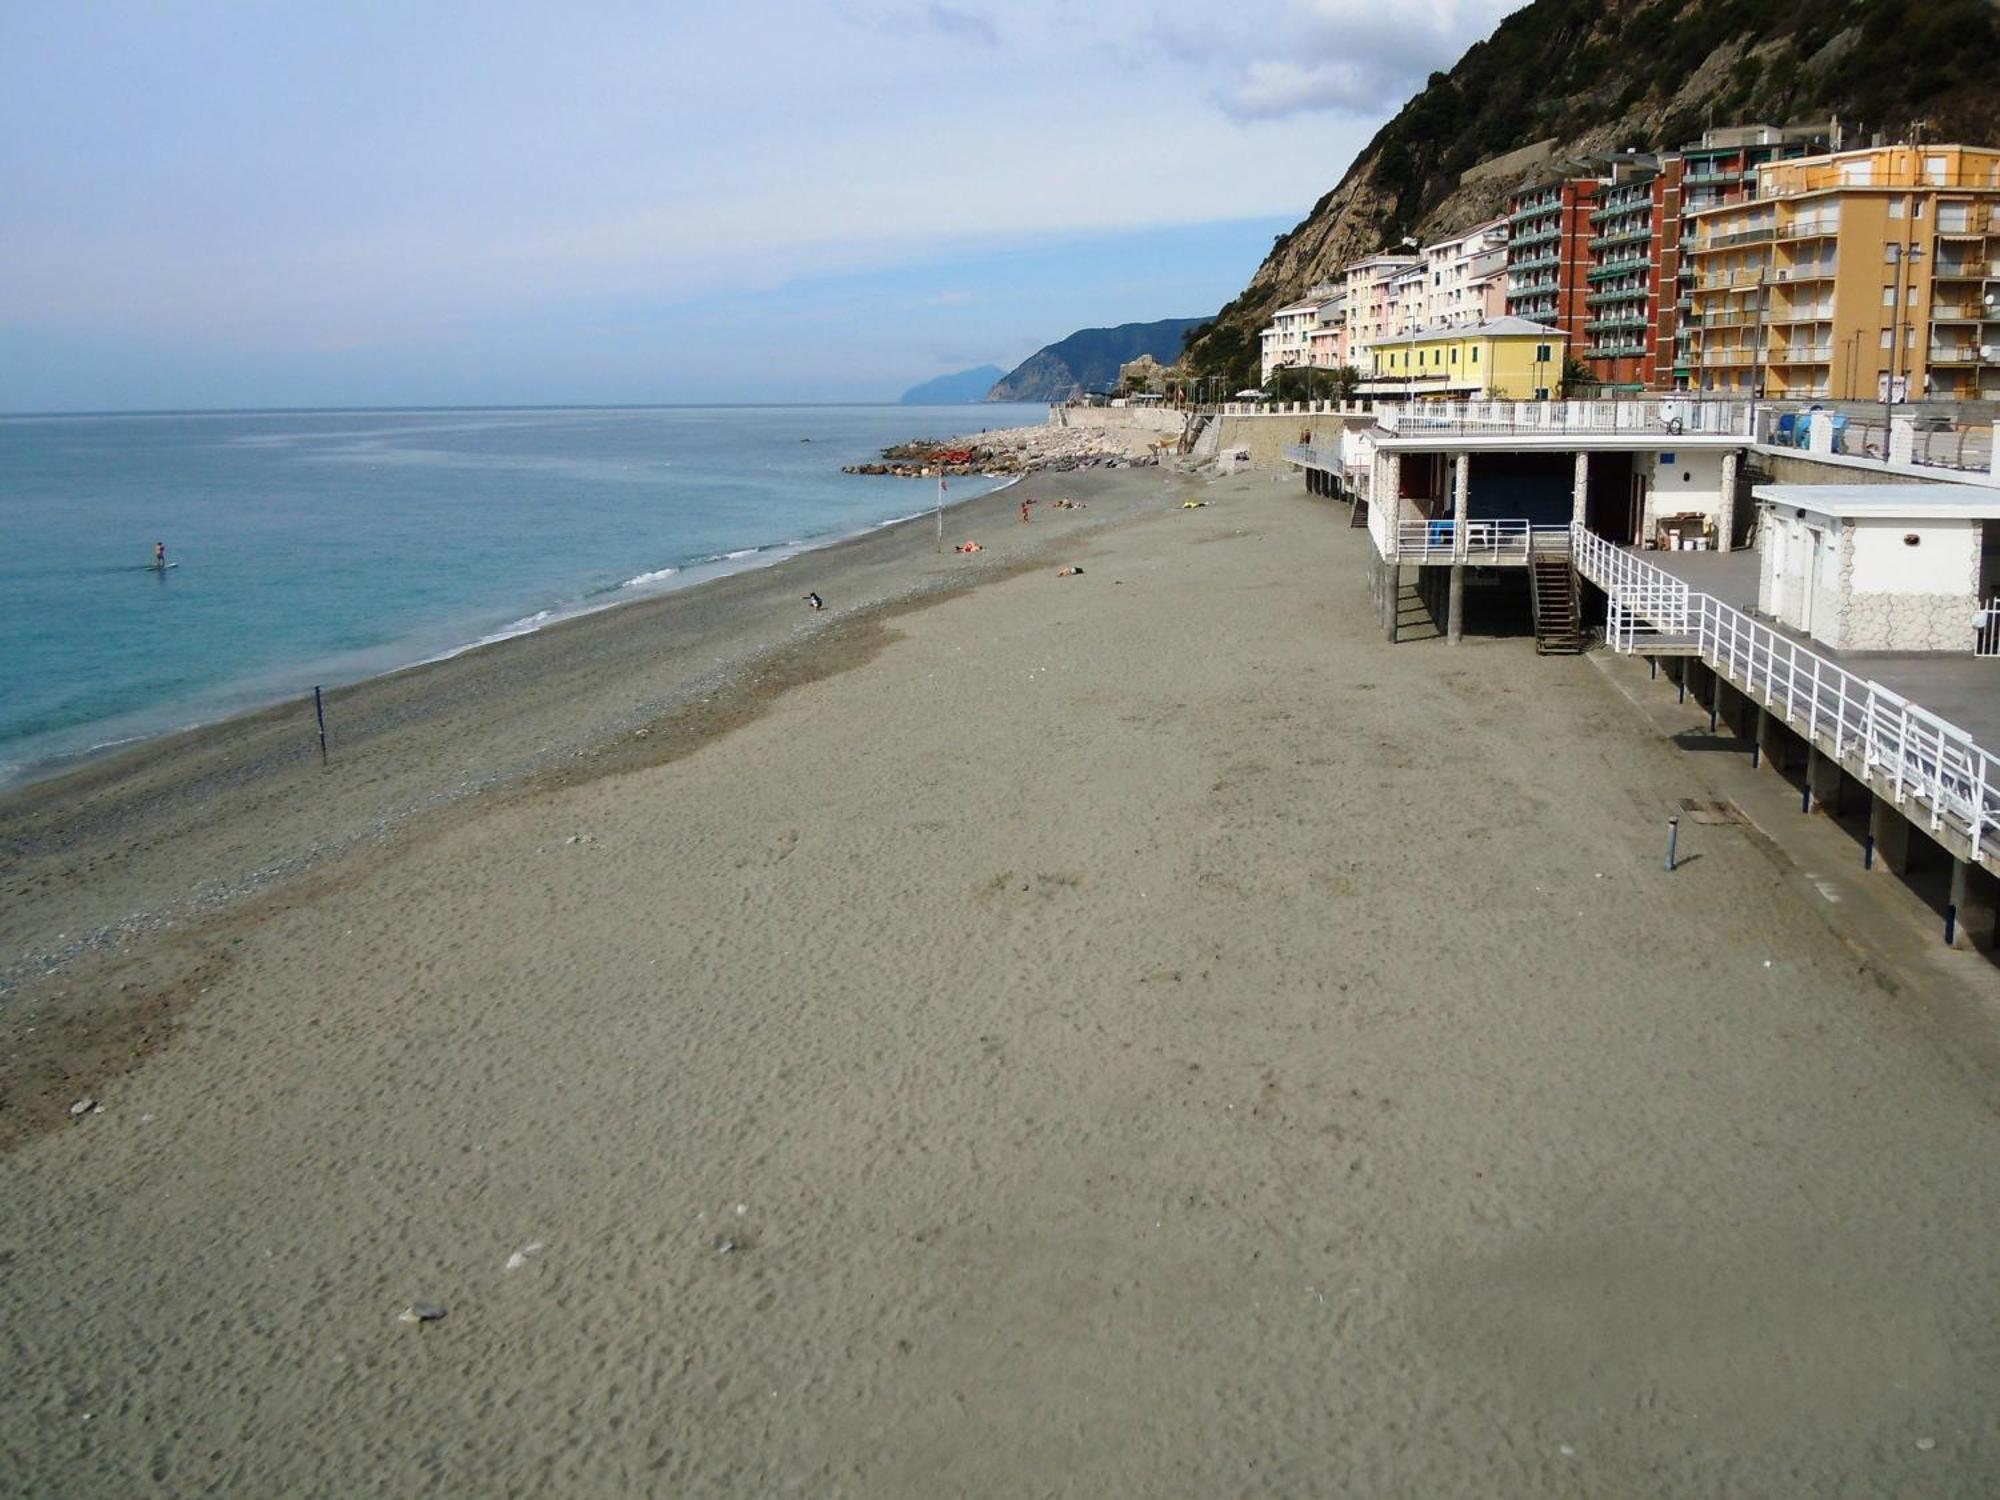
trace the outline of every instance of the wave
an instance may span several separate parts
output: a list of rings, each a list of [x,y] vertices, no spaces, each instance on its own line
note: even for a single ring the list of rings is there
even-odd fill
[[[681,569],[671,566],[643,573],[623,581],[617,587],[621,589],[639,588],[663,581],[677,574]]]

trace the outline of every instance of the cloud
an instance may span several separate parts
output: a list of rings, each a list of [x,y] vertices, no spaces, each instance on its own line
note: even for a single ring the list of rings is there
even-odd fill
[[[881,16],[877,24],[884,30],[899,34],[913,30],[929,31],[953,40],[992,47],[1000,45],[1000,36],[991,18],[985,13],[939,0],[928,0],[923,4]]]
[[[1471,43],[1486,35],[1498,20],[1517,7],[1517,0],[1416,0],[1412,3],[1385,4],[1372,0],[1291,0],[1266,23],[1232,48],[1226,62],[1233,76],[1212,95],[1218,107],[1237,120],[1256,122],[1327,110],[1374,116],[1391,115],[1431,72],[1449,67]],[[1189,61],[1197,54],[1199,40],[1180,25],[1161,25],[1156,39],[1172,56]]]

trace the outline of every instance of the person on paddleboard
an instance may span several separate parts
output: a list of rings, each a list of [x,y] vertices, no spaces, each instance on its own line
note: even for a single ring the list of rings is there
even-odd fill
[[[153,568],[160,570],[164,570],[166,566],[166,549],[163,541],[156,541],[153,550]]]

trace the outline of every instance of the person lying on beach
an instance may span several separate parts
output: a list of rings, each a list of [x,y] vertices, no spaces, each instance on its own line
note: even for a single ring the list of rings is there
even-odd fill
[[[1082,575],[1084,571],[1080,566],[1069,565],[1059,569],[1056,577],[1069,577]]]
[[[813,611],[817,612],[823,609],[823,601],[816,591],[803,596],[804,600]]]
[[[1205,508],[1209,502],[1202,500],[1187,500],[1182,503],[1182,508],[1190,509],[1195,508]]]
[[[955,552],[969,554],[983,551],[982,545],[974,541],[967,541],[955,546]]]

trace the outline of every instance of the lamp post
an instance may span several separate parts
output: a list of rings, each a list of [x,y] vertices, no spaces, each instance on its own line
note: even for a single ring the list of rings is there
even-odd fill
[[[1914,227],[1909,238],[1903,245],[1890,244],[1887,248],[1897,268],[1895,304],[1892,308],[1890,361],[1882,392],[1884,425],[1882,456],[1886,464],[1890,458],[1892,407],[1895,403],[1899,356],[1906,332],[1912,325],[1907,318],[1909,267],[1923,257],[1923,250],[1914,243]]]

